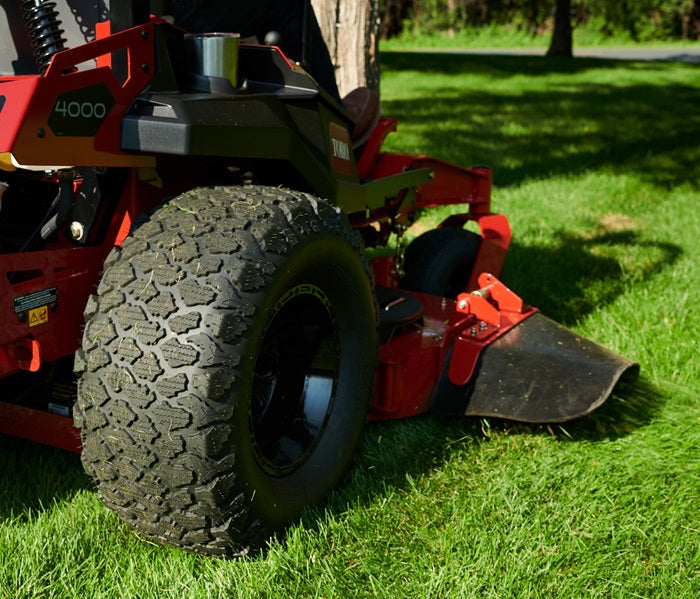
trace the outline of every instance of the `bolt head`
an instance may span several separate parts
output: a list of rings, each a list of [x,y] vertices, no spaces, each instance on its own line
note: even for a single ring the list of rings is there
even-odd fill
[[[71,237],[75,240],[79,240],[84,235],[84,229],[83,224],[77,221],[73,221],[70,225],[70,231]]]

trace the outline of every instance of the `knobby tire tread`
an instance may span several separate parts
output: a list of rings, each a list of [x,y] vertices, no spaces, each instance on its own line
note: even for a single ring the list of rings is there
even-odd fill
[[[82,431],[83,447],[82,460],[86,471],[97,483],[100,497],[120,518],[154,540],[208,555],[242,555],[264,544],[271,531],[251,513],[244,488],[235,476],[230,422],[234,408],[226,393],[237,380],[249,328],[269,280],[291,249],[307,236],[326,230],[344,239],[361,254],[361,243],[339,210],[307,194],[264,187],[241,188],[213,187],[196,189],[170,200],[108,256],[101,284],[86,306],[83,346],[76,356],[75,369],[79,376],[75,423]]]

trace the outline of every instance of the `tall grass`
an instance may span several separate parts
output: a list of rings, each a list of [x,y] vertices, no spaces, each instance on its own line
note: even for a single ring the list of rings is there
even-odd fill
[[[363,448],[348,481],[324,506],[310,508],[286,536],[272,540],[266,553],[235,561],[211,560],[147,543],[101,506],[76,457],[11,439],[0,439],[0,597],[203,597],[596,597],[695,598],[700,596],[700,309],[698,246],[700,242],[700,82],[696,67],[675,64],[574,60],[391,53],[384,55],[383,112],[400,118],[400,133],[389,140],[390,149],[425,153],[461,164],[490,163],[495,167],[494,208],[508,215],[516,235],[503,273],[508,284],[548,315],[641,363],[643,381],[623,390],[590,417],[559,426],[542,427],[474,419],[443,421],[429,416],[368,427]],[[442,215],[427,213],[419,224],[425,228]]]

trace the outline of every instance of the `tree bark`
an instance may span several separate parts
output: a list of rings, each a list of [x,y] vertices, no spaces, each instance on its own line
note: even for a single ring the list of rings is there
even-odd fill
[[[697,40],[700,36],[700,3],[695,0],[691,0],[691,1],[686,11],[682,17],[682,34],[684,39],[688,39]]]
[[[480,20],[482,25],[487,25],[489,18],[489,9],[487,0],[480,0],[479,2]]]
[[[359,86],[365,86],[379,92],[379,65],[378,42],[380,20],[379,15],[379,0],[312,0],[312,4],[333,62],[336,68],[336,79],[342,97]]]
[[[457,0],[447,0],[447,10],[449,14],[450,23],[448,29],[448,33],[451,37],[455,37],[456,31],[454,24],[454,20],[456,16],[457,6]]]
[[[547,52],[547,56],[552,56],[573,57],[572,47],[573,45],[572,34],[571,11],[571,0],[556,0],[555,14],[554,19],[554,28],[550,46]]]

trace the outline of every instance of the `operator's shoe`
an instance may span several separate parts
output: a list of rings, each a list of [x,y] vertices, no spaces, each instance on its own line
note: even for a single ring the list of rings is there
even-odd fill
[[[375,92],[365,87],[359,87],[348,94],[342,100],[345,107],[352,118],[355,124],[352,134],[352,139],[353,147],[357,148],[366,143],[369,137],[379,120],[381,112],[379,97]]]

